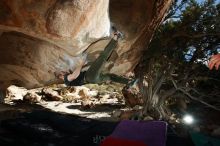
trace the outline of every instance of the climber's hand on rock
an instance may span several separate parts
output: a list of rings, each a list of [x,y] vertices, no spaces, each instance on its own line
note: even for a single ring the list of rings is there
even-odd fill
[[[119,31],[118,30],[114,32],[114,36],[113,39],[116,40],[123,39],[123,34]]]
[[[64,79],[64,75],[69,74],[70,73],[65,71],[61,71],[59,72],[54,72],[55,77],[59,79],[63,79],[62,80]]]

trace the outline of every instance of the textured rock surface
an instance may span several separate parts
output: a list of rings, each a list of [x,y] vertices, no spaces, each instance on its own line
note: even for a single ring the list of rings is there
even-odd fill
[[[1,0],[0,3],[0,88],[4,89],[11,84],[19,85],[29,88],[40,86],[56,82],[53,72],[61,70],[67,70],[74,66],[74,62],[78,59],[77,55],[88,49],[90,61],[93,61],[103,49],[109,40],[103,40],[102,38],[109,36],[110,22],[125,34],[125,39],[119,43],[117,50],[113,53],[109,61],[106,65],[105,70],[115,74],[123,75],[133,69],[138,62],[144,48],[149,42],[155,29],[160,23],[170,5],[172,0],[157,1],[151,0],[140,0],[136,1],[132,0],[110,0],[110,4],[108,0],[36,0]]]
[[[5,99],[5,103],[14,105],[19,109],[18,107],[21,106],[24,108],[28,108],[29,104],[26,103],[32,103],[30,107],[43,107],[57,112],[73,114],[79,116],[90,118],[107,120],[116,120],[120,117],[111,117],[112,112],[116,109],[129,110],[129,109],[125,107],[125,102],[122,94],[121,93],[121,89],[124,87],[120,84],[112,83],[110,84],[100,84],[102,85],[94,84],[87,84],[83,86],[66,87],[62,84],[33,89],[28,90],[22,87],[18,87],[13,85],[7,88],[7,94]],[[1,120],[1,113],[8,109],[0,104],[0,122]]]

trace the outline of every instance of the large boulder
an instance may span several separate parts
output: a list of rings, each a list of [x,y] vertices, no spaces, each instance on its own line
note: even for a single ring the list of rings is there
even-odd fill
[[[93,62],[109,41],[110,30],[111,24],[115,26],[125,34],[125,39],[121,41],[106,65],[104,71],[114,73],[120,75],[124,75],[134,69],[140,58],[144,49],[149,43],[155,30],[162,20],[171,4],[172,0],[154,1],[156,0],[139,0],[137,1],[131,0],[107,0],[21,0],[1,0],[0,3],[0,89],[4,89],[11,84],[32,88],[58,82],[55,78],[53,73],[56,71],[71,69],[79,58],[78,55],[85,51],[89,52],[89,61]]]

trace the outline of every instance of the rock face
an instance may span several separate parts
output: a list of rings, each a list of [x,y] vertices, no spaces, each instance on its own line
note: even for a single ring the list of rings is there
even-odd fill
[[[139,0],[137,1],[131,0],[106,0],[18,0],[1,0],[0,3],[0,89],[5,89],[11,84],[32,88],[55,82],[59,82],[55,78],[53,72],[63,70],[67,70],[72,68],[82,52],[86,50],[89,54],[89,61],[93,62],[109,41],[109,39],[102,39],[110,35],[110,22],[125,34],[125,39],[121,41],[115,51],[110,58],[108,63],[106,64],[105,71],[118,74],[123,75],[132,70],[138,62],[144,48],[149,43],[155,29],[161,22],[166,12],[171,4],[171,0],[156,1],[152,0]]]

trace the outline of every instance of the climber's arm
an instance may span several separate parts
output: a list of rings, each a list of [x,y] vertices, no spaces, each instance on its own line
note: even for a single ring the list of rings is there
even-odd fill
[[[77,66],[71,74],[67,75],[67,80],[71,82],[72,81],[76,79],[79,75],[81,71],[83,65],[78,65],[80,66]]]
[[[78,64],[71,73],[72,74],[67,75],[67,80],[70,82],[76,79],[79,75],[83,66],[84,65],[86,60],[84,59],[83,59],[79,61]]]

